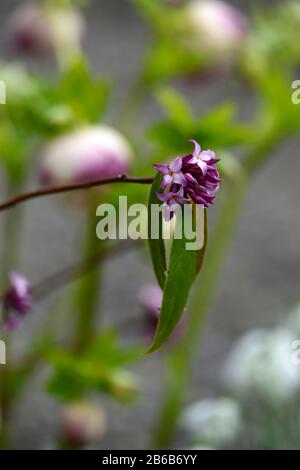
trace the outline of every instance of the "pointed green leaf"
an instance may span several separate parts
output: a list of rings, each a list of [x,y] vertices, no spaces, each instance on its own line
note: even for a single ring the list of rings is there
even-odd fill
[[[204,211],[204,246],[199,250],[186,250],[186,244],[190,242],[185,236],[185,231],[181,230],[183,236],[179,239],[174,238],[172,246],[167,280],[165,285],[162,306],[159,320],[154,340],[152,345],[148,351],[148,353],[154,352],[161,347],[163,343],[167,340],[175,328],[181,318],[187,303],[189,293],[193,282],[202,265],[206,245],[207,235],[207,226],[206,211]],[[179,229],[177,233],[179,233],[182,226],[182,219],[178,217],[175,230]],[[195,211],[193,211],[193,220],[195,224]]]
[[[181,94],[170,88],[165,87],[161,87],[157,89],[156,95],[158,100],[167,113],[171,121],[178,125],[181,128],[186,128],[190,131],[190,128],[193,124],[193,111],[188,102],[184,98]]]

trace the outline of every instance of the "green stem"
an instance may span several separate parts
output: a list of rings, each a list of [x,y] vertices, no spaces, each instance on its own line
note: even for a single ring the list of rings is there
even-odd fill
[[[122,132],[126,134],[130,134],[134,128],[135,123],[138,116],[149,95],[149,90],[148,86],[144,82],[142,74],[140,78],[135,82],[130,90],[124,100],[118,115],[116,119],[116,125]]]
[[[162,404],[157,424],[154,431],[153,447],[160,449],[165,449],[169,447],[175,432],[179,416],[183,407],[189,379],[193,363],[194,351],[198,347],[199,337],[202,331],[206,316],[214,294],[220,270],[231,240],[242,206],[247,194],[248,187],[251,181],[251,177],[263,162],[266,155],[276,144],[278,140],[278,129],[273,127],[267,130],[248,155],[244,161],[247,174],[240,175],[238,179],[227,192],[212,237],[209,241],[208,248],[200,278],[195,290],[195,294],[190,313],[189,322],[186,332],[180,344],[170,353],[167,383],[165,387],[166,393],[162,400]]]
[[[95,268],[85,274],[78,283],[75,294],[75,309],[77,317],[76,316],[75,334],[74,347],[76,351],[80,351],[84,349],[91,339],[93,337],[95,325],[95,317],[97,313],[97,309],[99,300],[100,280],[101,282],[100,267],[95,265]],[[93,201],[91,205],[91,210],[88,215],[89,219],[88,219],[85,239],[84,254],[85,259],[99,253],[99,245],[101,244],[96,235],[96,223],[95,208],[96,206]]]
[[[5,338],[2,337],[2,340],[4,340],[6,345],[6,352],[7,364],[0,366],[0,411],[1,415],[0,428],[0,450],[7,450],[9,446],[10,420],[11,410],[12,406],[12,402],[9,391],[9,386],[11,374],[11,367],[9,366],[10,354],[10,340],[9,335],[5,335]]]
[[[201,273],[201,279],[198,285],[194,301],[190,312],[189,323],[184,337],[181,343],[170,353],[168,381],[166,388],[167,394],[163,399],[161,413],[154,434],[154,448],[165,449],[169,446],[175,431],[178,417],[183,405],[189,376],[191,372],[191,364],[193,357],[193,353],[198,341],[198,337],[202,329],[206,317],[206,313],[214,292],[218,274],[228,247],[242,203],[246,193],[246,183],[242,185],[238,184],[228,191],[226,195],[219,219],[212,238],[209,243],[209,246]]]

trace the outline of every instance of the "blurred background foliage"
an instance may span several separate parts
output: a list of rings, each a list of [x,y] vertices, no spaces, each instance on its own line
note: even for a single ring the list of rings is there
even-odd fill
[[[55,71],[48,76],[25,64],[21,57],[1,61],[0,78],[6,85],[6,104],[0,107],[0,157],[4,188],[2,197],[16,194],[32,184],[44,146],[55,139],[89,126],[108,123],[123,134],[135,154],[128,171],[135,176],[153,175],[153,162],[169,161],[173,156],[190,153],[190,138],[197,139],[203,148],[212,148],[221,159],[220,167],[223,183],[219,206],[220,221],[216,226],[201,283],[196,284],[188,327],[181,343],[169,345],[161,354],[166,376],[172,379],[167,384],[153,439],[152,446],[164,448],[180,445],[220,448],[232,445],[259,448],[298,447],[299,422],[281,418],[288,411],[290,418],[299,406],[294,394],[283,404],[270,405],[260,394],[256,402],[230,392],[221,404],[216,401],[204,404],[190,413],[181,411],[185,402],[184,396],[190,380],[189,372],[198,342],[197,332],[203,328],[197,316],[203,318],[214,291],[207,283],[214,284],[233,229],[238,210],[233,202],[240,198],[242,202],[252,175],[273,152],[278,144],[300,132],[300,108],[291,102],[291,85],[299,70],[300,56],[299,40],[300,6],[298,1],[285,1],[273,6],[256,3],[247,19],[247,26],[237,48],[231,51],[205,44],[190,17],[188,2],[155,0],[133,0],[132,4],[150,32],[150,38],[142,55],[139,71],[126,96],[115,105],[116,86],[115,79],[94,72],[82,47],[78,47],[75,24],[64,21],[64,34],[53,35],[61,30],[57,19],[66,12],[90,7],[87,1],[49,0],[35,3],[41,10],[41,18],[49,27],[50,50],[38,56],[37,61],[48,60]],[[40,361],[47,363],[51,371],[47,391],[68,406],[99,394],[128,404],[138,397],[142,403],[145,398],[138,376],[128,369],[128,364],[145,361],[141,354],[149,338],[143,331],[138,333],[138,347],[117,335],[118,325],[98,326],[99,308],[97,300],[102,274],[98,268],[93,268],[62,295],[70,313],[64,318],[60,304],[48,314],[49,321],[36,336],[22,359],[0,371],[2,418],[2,447],[9,446],[7,439],[11,426],[14,401]],[[119,195],[128,195],[128,204],[148,201],[148,190],[141,186],[113,186],[102,192],[92,191],[78,205],[82,211],[83,257],[90,257],[107,247],[95,240],[94,207],[102,201],[117,204]],[[229,99],[206,109],[196,110],[186,88],[204,88],[208,83],[228,80],[233,78],[238,85],[249,92],[254,103],[254,111],[241,120],[240,104]],[[6,288],[8,271],[18,267],[18,260],[9,252],[18,253],[13,233],[22,234],[22,216],[6,214],[0,221],[4,230],[2,290]],[[140,116],[146,112],[149,101],[159,109],[156,119],[141,130],[139,126]],[[270,346],[267,352],[262,349],[261,356],[271,358],[275,350]],[[253,423],[243,421],[240,415],[246,416],[253,411]],[[10,39],[16,26],[16,22],[7,24]],[[256,366],[247,363],[252,379],[257,371]],[[60,329],[67,331],[67,342],[60,340]],[[292,438],[283,437],[282,424]],[[80,334],[87,334],[88,341],[80,341]],[[245,430],[250,429],[251,439],[245,438]],[[58,317],[59,329],[53,323],[53,317]],[[150,262],[143,252],[142,264]],[[282,362],[282,370],[286,367],[287,356]],[[283,372],[278,365],[278,378]],[[92,441],[102,440],[96,435]]]

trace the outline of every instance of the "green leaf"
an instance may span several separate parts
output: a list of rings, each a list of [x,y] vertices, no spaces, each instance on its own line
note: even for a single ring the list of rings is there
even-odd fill
[[[165,30],[169,29],[173,33],[167,37],[161,34],[155,40],[152,48],[148,54],[147,63],[145,69],[145,74],[144,78],[148,85],[152,85],[155,83],[178,76],[189,76],[189,74],[197,73],[206,65],[200,54],[194,53],[187,49],[184,45],[177,41],[177,34],[173,29],[173,25],[167,24],[169,25],[164,26]],[[176,42],[176,46],[174,48],[174,42]]]
[[[171,250],[168,276],[164,290],[162,306],[159,320],[154,340],[150,348],[146,353],[151,353],[159,349],[162,345],[170,336],[181,318],[187,303],[190,290],[196,275],[201,268],[206,246],[207,234],[207,229],[206,210],[204,219],[205,223],[204,229],[205,231],[204,247],[199,251],[186,249],[186,244],[190,242],[185,235],[185,230],[182,230],[184,223],[181,216],[177,216],[175,232],[182,233],[182,237],[174,238]],[[195,224],[195,211],[193,211],[193,220]]]
[[[17,130],[29,136],[53,137],[60,133],[91,123],[98,123],[106,108],[109,96],[110,86],[107,82],[93,77],[84,59],[80,57],[65,73],[56,80],[43,80],[27,74],[23,69],[18,67],[1,69],[1,75],[7,84],[7,105],[0,108],[0,118],[9,118]],[[20,87],[20,83],[25,86]]]
[[[288,78],[284,76],[281,72],[277,73],[274,72],[271,77],[266,76],[261,80],[259,85],[265,107],[262,112],[267,111],[274,123],[277,122],[278,129],[285,134],[291,134],[295,132],[299,133],[300,125],[300,118],[299,105],[294,105],[291,98],[293,90],[291,87],[292,77]]]
[[[145,17],[152,25],[156,29],[161,30],[165,26],[167,21],[166,14],[166,9],[159,0],[132,0],[136,7]]]
[[[188,104],[184,100],[180,99],[180,95],[174,93],[169,89],[167,94],[160,98],[160,102],[168,113],[168,117],[165,121],[155,124],[148,132],[149,137],[157,143],[162,154],[168,155],[187,153],[190,151],[189,142],[192,137],[199,142],[202,148],[211,148],[215,150],[230,147],[249,142],[252,135],[249,126],[235,123],[236,108],[230,103],[226,103],[211,110],[199,118],[195,118],[189,108]]]
[[[151,205],[157,204],[161,205],[161,203],[157,197],[155,193],[160,191],[160,185],[162,180],[162,176],[159,172],[154,179],[151,189],[150,194],[148,205],[148,243],[150,251],[151,258],[154,270],[157,280],[161,288],[163,289],[165,284],[166,278],[167,267],[166,262],[166,256],[164,242],[162,235],[163,233],[163,224],[162,215],[159,219],[158,224],[159,224],[158,229],[159,239],[154,239],[151,232],[154,222],[151,217]]]
[[[191,126],[193,121],[193,112],[190,106],[187,102],[182,95],[171,89],[166,87],[162,87],[158,89],[156,94],[159,101],[162,106],[168,113],[171,120],[176,123],[181,127]]]
[[[133,347],[125,349],[120,347],[117,342],[118,339],[114,331],[110,330],[103,333],[100,337],[95,339],[84,353],[79,356],[68,351],[59,348],[53,349],[47,352],[46,356],[48,360],[54,368],[54,374],[48,384],[48,388],[49,392],[65,400],[72,400],[78,398],[90,390],[106,393],[113,396],[120,401],[125,401],[130,400],[136,396],[137,392],[137,383],[135,375],[122,368],[127,363],[135,360],[141,356],[141,348]]]
[[[106,82],[93,77],[84,59],[80,58],[66,73],[58,84],[56,92],[58,100],[69,105],[75,116],[84,121],[92,122],[96,122],[99,120],[106,108],[109,96],[110,89],[110,85]]]
[[[61,399],[67,401],[72,401],[79,400],[85,393],[86,389],[82,381],[77,378],[74,374],[63,371],[58,370],[54,375],[49,381],[47,385],[47,390],[50,394],[60,398]]]
[[[171,121],[166,121],[154,125],[148,132],[148,137],[156,143],[163,149],[163,153],[172,155],[173,152],[179,154],[183,152],[186,152],[187,148],[188,142],[193,134],[190,132],[183,132],[181,128],[178,125]]]
[[[103,361],[103,355],[106,359],[106,363],[110,365],[110,367],[122,367],[127,364],[135,361],[141,354],[141,346],[133,346],[129,348],[125,349],[118,346],[118,336],[115,330],[111,329],[112,330],[108,330],[98,338],[95,339],[90,345],[87,352],[87,356],[91,359],[101,361]]]
[[[279,2],[275,8],[257,11],[250,31],[248,37],[242,59],[242,67],[250,78],[252,83],[264,76],[269,78],[271,83],[273,73],[279,73],[284,74],[293,72],[300,62],[300,55],[298,43],[299,31],[299,2],[292,1],[286,2]]]

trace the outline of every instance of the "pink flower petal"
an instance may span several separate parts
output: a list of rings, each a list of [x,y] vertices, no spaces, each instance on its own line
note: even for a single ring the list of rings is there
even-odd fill
[[[173,179],[169,174],[165,174],[167,175],[164,175],[163,180],[161,185],[161,189],[165,189],[168,185],[172,184],[173,180]]]
[[[200,159],[198,157],[197,162],[197,164],[201,170],[203,174],[203,176],[205,176],[207,172],[207,170],[208,168],[206,163]]]
[[[174,174],[173,178],[173,182],[176,184],[180,184],[180,185],[184,186],[186,185],[186,181],[185,177],[182,172],[181,172]]]
[[[192,152],[193,157],[198,157],[201,151],[201,147],[197,141],[193,139],[189,141],[194,144],[194,149],[193,154]]]
[[[156,195],[159,200],[163,202],[167,202],[173,195],[173,193],[161,193],[157,192]]]
[[[169,170],[168,172],[168,166],[163,164],[155,164],[153,165],[155,169],[164,175],[168,174]]]
[[[169,168],[172,172],[177,173],[181,170],[182,166],[182,158],[178,157],[175,160],[170,163]]]

